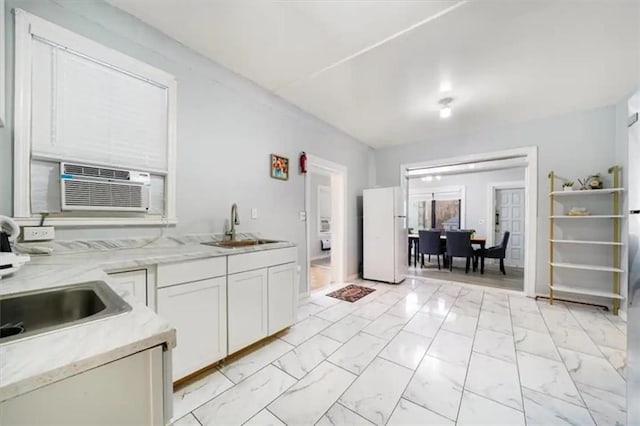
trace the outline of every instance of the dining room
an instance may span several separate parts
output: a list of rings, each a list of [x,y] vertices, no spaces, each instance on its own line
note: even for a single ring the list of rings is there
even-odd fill
[[[408,265],[410,275],[519,291],[524,290],[525,239],[525,168],[518,164],[477,162],[446,168],[424,169],[407,178]]]

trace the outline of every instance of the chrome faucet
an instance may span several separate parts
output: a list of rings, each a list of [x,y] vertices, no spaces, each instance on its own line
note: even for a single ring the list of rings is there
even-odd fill
[[[236,203],[234,203],[231,208],[230,226],[230,230],[227,233],[232,241],[236,240],[236,231],[235,226],[240,225],[239,217],[238,212],[238,207]]]

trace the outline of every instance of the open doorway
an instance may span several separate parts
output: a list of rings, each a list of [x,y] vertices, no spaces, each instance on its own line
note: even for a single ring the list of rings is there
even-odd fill
[[[530,296],[535,296],[535,269],[536,242],[535,223],[537,204],[537,153],[534,147],[514,150],[402,165],[402,183],[407,192],[407,212],[410,231],[409,244],[409,273],[414,275],[494,287],[522,292]],[[471,254],[469,268],[466,257],[449,256],[449,248]],[[452,234],[452,245],[448,241],[449,233],[458,231],[469,234],[462,243],[460,233]],[[440,250],[440,261],[448,266],[438,268],[438,256],[428,253]],[[470,245],[470,251],[466,251],[466,245]],[[440,239],[434,236],[439,231]]]
[[[316,171],[308,171],[308,178],[310,181],[310,207],[307,213],[307,218],[309,229],[310,291],[313,292],[317,290],[330,285],[332,281],[331,272],[331,256],[332,240],[331,219],[332,215],[331,196],[331,177],[329,173],[319,173]]]
[[[311,293],[323,290],[332,285],[346,282],[346,188],[347,176],[346,167],[341,165],[312,155],[307,155],[307,173],[305,177],[305,198],[307,254],[306,258],[307,274],[307,285],[306,290],[301,296],[305,296]]]

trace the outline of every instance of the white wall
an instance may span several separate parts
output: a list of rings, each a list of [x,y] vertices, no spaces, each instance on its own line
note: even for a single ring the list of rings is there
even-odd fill
[[[7,65],[7,127],[0,129],[0,215],[12,215],[12,164],[13,46],[13,8],[18,7],[124,53],[175,75],[178,80],[177,167],[177,209],[179,224],[166,233],[224,232],[231,204],[238,202],[241,222],[239,231],[260,231],[268,237],[292,241],[299,246],[299,259],[305,259],[305,228],[297,213],[304,209],[304,179],[297,172],[297,156],[302,151],[345,165],[348,169],[347,207],[348,229],[347,240],[348,274],[357,273],[357,231],[356,198],[369,183],[371,172],[371,149],[332,127],[314,118],[223,67],[199,55],[142,22],[100,0],[6,0]],[[161,234],[159,228],[118,228],[66,229],[60,228],[55,231],[59,239],[116,237]],[[283,182],[269,178],[269,153],[277,153],[290,157],[292,174],[289,181]],[[251,207],[258,207],[259,219],[250,220]],[[306,270],[302,261],[301,288],[305,287]]]
[[[310,258],[312,259],[330,255],[330,251],[321,251],[320,239],[330,239],[331,235],[323,235],[322,238],[319,234],[318,221],[318,216],[319,208],[318,204],[319,200],[318,195],[318,187],[323,186],[328,187],[330,192],[331,184],[331,178],[325,175],[314,173],[309,173],[310,183],[310,211],[308,212],[308,216],[310,231],[309,237],[310,239]],[[324,202],[328,202],[328,209],[325,205],[325,211],[331,211],[331,199],[327,198]]]
[[[603,173],[607,185],[611,184],[607,174],[607,169],[619,161],[615,153],[616,131],[616,106],[607,106],[600,108],[547,118],[495,129],[489,129],[447,138],[376,150],[376,184],[383,186],[398,185],[400,181],[400,165],[405,164],[464,155],[489,152],[528,146],[537,146],[539,162],[538,173],[539,178],[537,230],[539,236],[537,244],[537,276],[536,291],[540,294],[548,294],[548,216],[549,206],[547,173],[554,169],[558,175],[574,180],[598,172]],[[592,258],[594,262],[610,263],[610,254],[598,253]],[[603,275],[601,279],[610,280],[609,276]],[[592,284],[601,287],[602,283]]]
[[[429,188],[434,189],[440,187],[464,185],[465,189],[465,201],[463,205],[465,221],[462,225],[463,229],[475,229],[478,235],[485,236],[492,242],[492,237],[487,233],[488,225],[488,221],[493,219],[487,217],[488,205],[490,201],[487,197],[488,185],[492,183],[518,181],[524,181],[525,177],[524,172],[524,168],[509,169],[451,175],[443,175],[437,186],[433,182],[423,182],[419,179],[412,179],[409,183],[409,192],[410,197],[413,189]]]

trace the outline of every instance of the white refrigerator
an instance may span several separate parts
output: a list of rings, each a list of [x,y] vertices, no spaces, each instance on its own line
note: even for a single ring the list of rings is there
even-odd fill
[[[405,210],[405,198],[400,187],[368,189],[363,191],[363,279],[379,281],[397,284],[405,280],[408,270],[408,241],[407,224]]]

